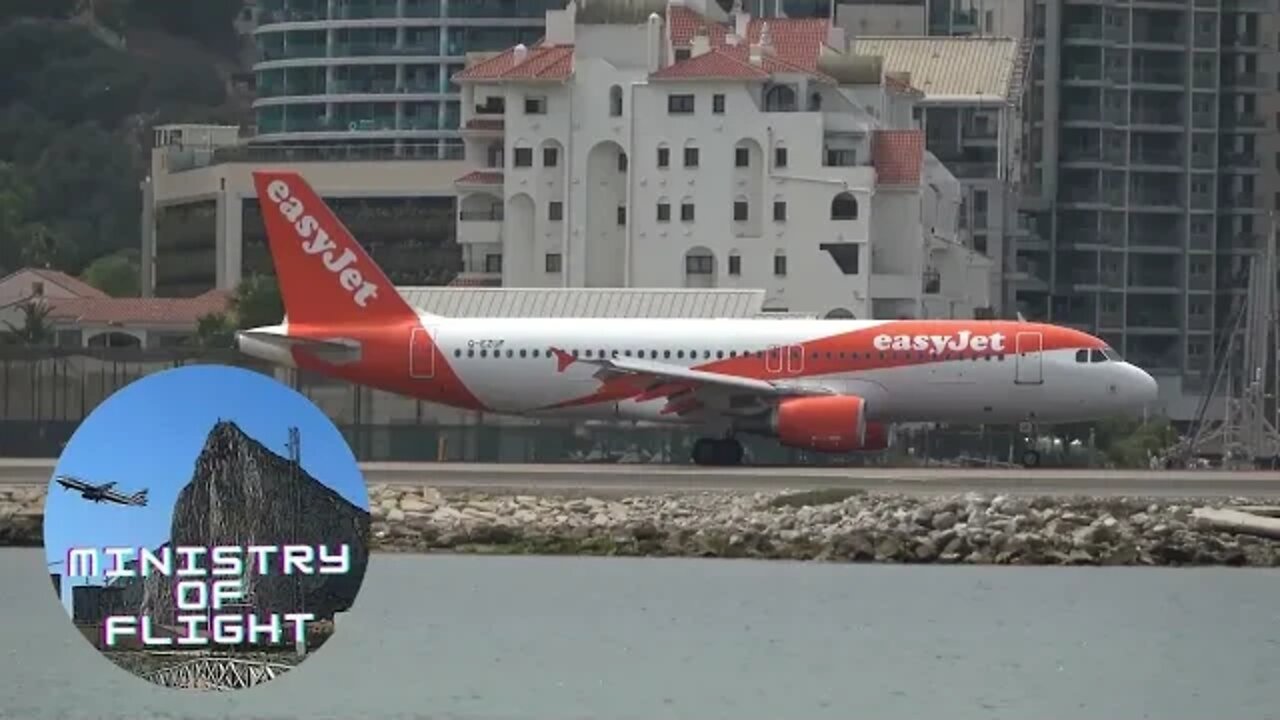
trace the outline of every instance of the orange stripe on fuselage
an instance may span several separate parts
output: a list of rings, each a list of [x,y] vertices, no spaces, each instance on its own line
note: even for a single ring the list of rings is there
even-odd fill
[[[1101,348],[1106,345],[1099,339],[1072,328],[1043,324],[1006,321],[903,320],[886,322],[876,326],[795,343],[773,350],[710,361],[688,366],[696,370],[754,379],[792,379],[933,364],[947,361],[1016,354],[1019,334],[1040,334],[1040,348],[1027,347],[1044,352],[1067,349]],[[546,409],[574,407],[625,400],[646,401],[669,395],[694,383],[671,381],[649,391],[645,390],[653,380],[628,377],[608,381],[593,393],[553,405]],[[971,343],[961,351],[950,347],[963,338],[962,332],[988,339],[985,348],[978,349]],[[904,337],[913,340],[917,337],[926,338],[928,349],[901,350]],[[708,344],[732,347],[735,341],[726,339]],[[803,353],[797,361],[788,361],[787,352]],[[998,335],[1003,342],[994,350],[990,338]],[[942,351],[938,353],[936,341],[947,341]],[[881,336],[889,336],[889,341],[876,341]]]

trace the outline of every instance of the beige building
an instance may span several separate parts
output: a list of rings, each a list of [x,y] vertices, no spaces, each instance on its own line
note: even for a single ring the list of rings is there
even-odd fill
[[[156,128],[150,175],[143,183],[142,287],[145,296],[194,297],[213,289],[232,290],[246,274],[272,271],[251,172],[264,167],[299,172],[314,186],[398,285],[447,283],[460,264],[454,230],[454,179],[463,172],[463,162],[380,158],[370,159],[357,147],[292,148],[241,144],[239,129],[233,126],[168,125]]]

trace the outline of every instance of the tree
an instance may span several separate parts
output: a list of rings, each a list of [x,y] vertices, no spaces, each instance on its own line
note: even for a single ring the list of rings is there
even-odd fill
[[[80,278],[88,284],[114,297],[138,297],[140,293],[140,273],[136,251],[128,250],[101,257],[90,263]]]
[[[224,313],[211,313],[200,317],[197,321],[196,337],[198,345],[203,348],[229,348],[234,346],[235,325]]]
[[[6,338],[10,343],[27,346],[50,345],[54,337],[53,329],[47,319],[50,309],[45,301],[39,299],[29,299],[18,306],[23,316],[22,325],[16,325],[8,321],[4,322],[7,327]]]
[[[236,327],[243,329],[279,323],[284,315],[284,308],[275,276],[255,274],[243,280],[237,288],[231,300],[231,307],[234,314]]]

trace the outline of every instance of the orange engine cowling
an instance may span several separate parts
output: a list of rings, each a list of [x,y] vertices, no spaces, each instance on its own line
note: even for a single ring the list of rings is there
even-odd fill
[[[882,423],[868,422],[866,418],[866,402],[862,397],[849,395],[789,398],[779,404],[774,417],[774,429],[780,442],[789,447],[835,453],[884,450],[888,445],[888,430]]]

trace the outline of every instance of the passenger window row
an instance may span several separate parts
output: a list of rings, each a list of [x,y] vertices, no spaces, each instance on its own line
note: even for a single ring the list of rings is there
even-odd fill
[[[575,358],[601,359],[620,356],[644,359],[713,359],[748,357],[762,358],[768,353],[776,357],[784,354],[780,349],[760,350],[719,350],[715,351],[707,350],[635,350],[575,349],[568,352]],[[811,352],[811,360],[827,359],[852,360],[870,360],[877,355],[880,360],[925,360],[929,359],[1005,361],[1005,354],[991,355],[963,353],[951,353],[895,351],[874,353],[840,352]],[[467,357],[496,358],[525,358],[554,357],[553,349],[508,349],[504,350],[472,349],[463,350],[459,347],[453,353],[456,358]],[[793,359],[799,359],[800,352],[794,349],[789,353]]]

